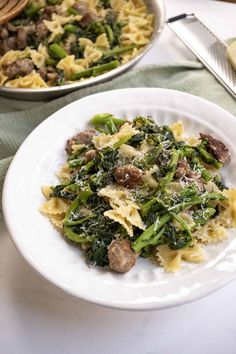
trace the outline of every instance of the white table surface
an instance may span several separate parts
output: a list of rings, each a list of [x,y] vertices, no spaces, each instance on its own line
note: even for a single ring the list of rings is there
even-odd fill
[[[108,309],[80,301],[71,297],[39,277],[32,270],[24,261],[13,245],[4,224],[0,222],[0,354],[60,354],[64,353],[95,354],[170,354],[174,353],[189,354],[223,354],[236,354],[236,280],[217,292],[195,302],[180,307],[154,312],[127,312]],[[236,5],[218,1],[200,0],[166,0],[167,18],[185,12],[194,12],[207,21],[222,38],[236,36]],[[153,63],[164,63],[195,58],[166,27],[164,31],[154,47],[138,65]]]

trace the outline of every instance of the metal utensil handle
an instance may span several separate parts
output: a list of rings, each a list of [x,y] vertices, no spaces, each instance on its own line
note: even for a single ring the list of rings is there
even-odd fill
[[[194,14],[181,14],[167,20],[168,26],[196,56],[216,78],[227,90],[236,100],[236,73],[227,59],[226,54],[227,44],[222,40],[198,17]]]

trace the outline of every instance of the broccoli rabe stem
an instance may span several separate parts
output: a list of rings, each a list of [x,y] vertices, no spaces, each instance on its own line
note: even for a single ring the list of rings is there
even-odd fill
[[[178,197],[182,200],[193,196],[197,194],[199,190],[198,189],[195,183],[193,183],[191,184],[183,189],[182,189],[178,195]]]
[[[83,242],[91,240],[85,235],[78,235],[78,233],[74,232],[73,227],[74,226],[86,220],[76,220],[75,217],[76,213],[78,213],[79,209],[86,203],[88,199],[93,193],[89,187],[87,186],[84,190],[80,190],[77,195],[77,196],[68,209],[66,213],[66,215],[63,221],[63,224],[64,232],[68,239],[69,239],[74,242]]]
[[[113,60],[115,61],[112,61],[108,63],[96,66],[95,66],[91,69],[93,70],[92,74],[95,76],[104,72],[107,71],[117,68],[119,66],[119,62],[117,60]]]
[[[110,134],[115,134],[117,131],[116,125],[114,123],[112,119],[113,118],[108,118],[107,124],[107,128],[108,128]]]
[[[68,14],[71,15],[75,15],[73,16],[80,15],[80,12],[74,8],[73,7],[69,7],[67,10]]]
[[[116,60],[115,60],[108,63],[92,67],[93,68],[86,69],[74,74],[71,76],[71,80],[78,80],[85,77],[95,76],[111,70],[116,68],[119,66],[119,62]]]
[[[178,150],[173,150],[171,157],[170,163],[168,167],[169,171],[166,174],[161,180],[159,184],[158,189],[163,192],[164,192],[169,184],[173,179],[176,172],[176,169],[177,165],[180,155],[180,151]]]
[[[189,146],[184,146],[182,149],[183,156],[188,157],[192,157],[196,151],[193,147]]]
[[[64,226],[64,232],[67,238],[71,241],[77,243],[89,242],[93,240],[93,237],[85,235],[86,234],[79,234],[74,231],[73,232],[73,227],[69,226]]]
[[[169,208],[168,207],[168,211],[173,211],[176,213],[177,213],[187,208],[189,208],[195,205],[200,204],[204,204],[212,200],[226,200],[227,198],[223,195],[219,193],[215,192],[207,192],[200,196],[193,196],[190,200],[182,202],[173,206]]]
[[[64,222],[64,226],[73,226],[81,224],[87,220],[94,218],[98,215],[95,214],[91,214],[86,217],[73,221],[69,220],[65,220]]]
[[[197,149],[199,153],[203,159],[206,163],[212,165],[218,169],[222,167],[224,165],[219,161],[210,153],[206,150],[207,141],[203,141],[200,145],[197,146]]]
[[[112,120],[115,125],[122,125],[125,121],[125,119],[117,118],[113,117],[113,115],[109,113],[104,113],[102,114],[97,114],[91,119],[91,123],[95,125],[105,125],[109,119],[113,119]]]
[[[164,209],[170,214],[172,218],[176,220],[183,228],[190,237],[191,238],[192,238],[192,234],[190,229],[185,221],[178,215],[174,212],[169,210],[168,208],[164,202],[159,198],[156,198],[157,203],[159,203],[163,208]]]
[[[62,47],[55,43],[54,43],[49,46],[49,50],[56,58],[61,59],[65,58],[68,54],[67,53]]]
[[[52,58],[48,57],[48,59],[47,57],[45,61],[46,65],[52,66],[56,66],[56,65],[58,61]]]
[[[121,145],[125,144],[131,139],[132,135],[130,134],[125,136],[124,135],[121,139],[120,137],[120,140],[113,144],[113,148],[116,149],[118,149]]]
[[[72,24],[68,24],[64,26],[64,31],[68,33],[76,33],[79,29],[79,27]]]
[[[201,177],[207,182],[211,180],[213,177],[210,173],[202,164],[200,159],[196,157],[193,157],[192,159],[192,163],[194,164],[196,169],[201,173]]]
[[[28,5],[24,11],[25,13],[28,17],[33,17],[35,15],[41,10],[42,6],[35,6],[31,4],[29,5]]]
[[[85,159],[83,158],[77,158],[73,159],[70,159],[68,162],[69,167],[72,168],[78,167],[82,166],[85,162]]]
[[[98,131],[101,128],[98,126],[102,125],[105,125],[107,128],[110,134],[113,134],[117,132],[117,127],[115,126],[123,124],[126,121],[123,119],[116,118],[111,114],[105,113],[103,114],[98,114],[93,117],[91,121]]]
[[[94,158],[93,160],[89,161],[86,165],[82,166],[81,171],[82,173],[83,171],[83,174],[87,173],[95,164]]]
[[[163,145],[161,143],[156,147],[148,154],[142,158],[134,161],[134,166],[135,166],[142,169],[148,169],[148,167],[150,168],[155,162],[155,161],[163,149]]]
[[[105,29],[110,45],[112,45],[114,40],[114,36],[113,31],[110,25],[105,25],[105,27],[104,25]]]
[[[193,215],[193,219],[195,223],[195,226],[204,225],[211,217],[212,216],[216,213],[216,211],[215,209],[211,207],[207,207],[207,208],[196,211]]]
[[[190,238],[191,240],[192,238],[192,234],[191,230],[187,224],[180,216],[175,213],[172,212],[170,213],[173,218],[174,219],[179,223],[186,232]]]
[[[125,47],[121,47],[115,48],[111,50],[104,52],[103,55],[104,58],[107,58],[114,55],[120,55],[130,51],[134,49],[135,47],[136,49],[136,45],[132,45]]]
[[[132,249],[137,252],[139,252],[142,248],[151,244],[153,244],[153,242],[157,242],[158,238],[162,236],[164,229],[161,234],[157,238],[157,231],[161,229],[171,218],[171,214],[166,214],[161,217],[157,218],[156,222],[151,225],[134,241],[132,245]]]
[[[142,216],[146,216],[153,205],[156,204],[157,200],[155,197],[153,198],[147,202],[143,204],[141,208],[141,212]]]

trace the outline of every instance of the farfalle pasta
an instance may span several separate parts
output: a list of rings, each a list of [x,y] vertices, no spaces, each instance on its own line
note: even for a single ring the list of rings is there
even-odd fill
[[[130,0],[114,1],[108,0],[31,0],[23,12],[11,22],[0,26],[0,85],[4,86],[22,88],[42,88],[67,84],[97,76],[125,64],[139,54],[149,42],[153,31],[153,15],[149,13],[144,1]],[[40,76],[42,80],[36,79]]]
[[[58,174],[60,181],[59,185],[43,187],[42,192],[46,199],[40,210],[63,235],[65,239],[82,249],[89,263],[104,267],[108,266],[113,270],[122,273],[130,270],[138,257],[149,258],[168,272],[178,272],[185,262],[200,263],[206,259],[206,246],[222,242],[228,237],[227,229],[236,226],[236,188],[227,188],[219,173],[221,169],[230,159],[230,151],[224,143],[208,134],[201,133],[196,137],[188,137],[184,135],[184,125],[180,122],[176,122],[170,126],[158,126],[151,117],[137,117],[132,121],[115,117],[110,113],[96,115],[91,119],[95,129],[88,129],[73,136],[66,143],[67,160],[61,167]]]
[[[37,89],[40,88],[44,88],[48,87],[47,83],[43,80],[41,76],[34,70],[31,73],[25,76],[12,80],[7,81],[5,85],[5,86],[9,87],[22,88],[33,88]]]

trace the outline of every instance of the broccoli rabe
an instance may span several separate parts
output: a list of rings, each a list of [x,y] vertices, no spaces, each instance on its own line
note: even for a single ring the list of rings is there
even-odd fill
[[[123,238],[127,241],[126,246],[129,250],[143,257],[149,257],[156,254],[158,245],[166,245],[171,250],[178,250],[195,245],[196,239],[196,234],[202,226],[219,215],[226,199],[225,195],[216,189],[216,185],[221,190],[226,188],[223,183],[220,176],[212,173],[212,167],[220,167],[219,163],[207,149],[204,140],[196,146],[191,146],[182,141],[177,141],[169,126],[158,126],[152,118],[138,116],[131,122],[108,113],[99,113],[92,118],[91,122],[98,132],[102,132],[105,140],[114,134],[118,134],[123,124],[131,125],[136,130],[116,136],[118,141],[100,148],[96,144],[96,138],[68,155],[67,163],[70,170],[69,180],[52,188],[51,196],[62,198],[70,204],[63,221],[63,227],[65,236],[69,241],[79,245],[83,244],[87,261],[102,267],[109,265],[111,243]],[[129,186],[122,183],[132,177],[134,170],[139,173],[141,177],[136,185]],[[107,191],[112,191],[111,196],[104,198],[99,195],[99,191],[105,187],[109,187]],[[117,179],[117,170],[125,171],[124,175]],[[136,226],[140,216],[143,227]],[[154,172],[151,176],[151,169],[154,165]],[[123,151],[119,148],[126,143]],[[134,217],[136,222],[132,224]]]

